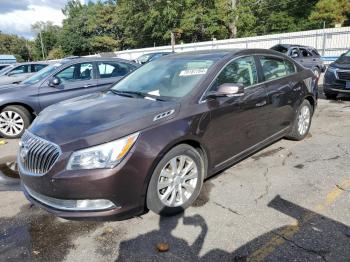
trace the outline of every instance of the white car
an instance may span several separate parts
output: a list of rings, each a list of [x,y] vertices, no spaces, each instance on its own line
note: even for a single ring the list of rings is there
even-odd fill
[[[19,83],[37,72],[44,68],[49,64],[45,62],[30,62],[28,63],[18,63],[10,65],[0,70],[0,85],[13,84]]]

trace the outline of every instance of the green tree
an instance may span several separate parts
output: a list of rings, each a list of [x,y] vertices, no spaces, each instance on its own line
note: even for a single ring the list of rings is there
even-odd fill
[[[336,24],[343,24],[345,21],[350,19],[350,1],[348,0],[320,0],[316,5],[316,6],[315,10],[311,13],[310,18],[310,20],[316,22],[320,23],[325,22],[327,26],[333,26]]]
[[[46,58],[50,52],[52,50],[57,47],[58,43],[59,36],[61,28],[55,25],[54,26],[52,22],[36,22],[36,23],[32,25],[32,30],[37,33],[37,35],[35,39],[35,48],[34,50],[37,56],[42,56],[42,52],[44,52],[44,58]],[[43,51],[42,49],[41,42],[43,45]]]
[[[32,56],[33,50],[32,46],[33,48],[32,42],[21,37],[14,35],[5,34],[0,32],[0,54],[10,54],[15,55],[15,56],[19,62],[24,61],[30,61],[34,59],[33,54]]]

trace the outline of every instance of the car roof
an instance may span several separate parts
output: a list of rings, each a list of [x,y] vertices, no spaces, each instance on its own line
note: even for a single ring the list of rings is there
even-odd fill
[[[22,65],[39,64],[43,64],[47,65],[50,63],[47,61],[38,61],[34,62],[22,62],[18,63],[10,64],[11,65],[17,66]]]
[[[67,57],[69,58],[64,58],[61,60],[55,62],[65,64],[69,63],[74,64],[83,62],[87,62],[104,61],[117,61],[127,63],[134,65],[139,66],[139,64],[137,64],[132,61],[115,57],[114,58],[108,57]]]
[[[167,56],[161,59],[170,59],[178,57],[185,58],[192,58],[196,57],[204,59],[206,58],[221,59],[228,56],[248,55],[259,54],[269,54],[274,55],[283,56],[282,54],[276,51],[268,49],[217,49],[213,50],[209,50],[191,51],[187,52],[177,53]]]
[[[282,46],[286,48],[295,47],[301,47],[306,48],[315,49],[314,47],[302,45],[294,44],[278,44],[274,46]]]

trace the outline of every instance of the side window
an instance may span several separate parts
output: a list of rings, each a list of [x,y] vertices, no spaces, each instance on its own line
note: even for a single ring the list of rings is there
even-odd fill
[[[263,74],[265,78],[266,81],[275,79],[286,76],[287,74],[286,66],[283,60],[278,58],[272,57],[261,57],[260,60],[262,66]]]
[[[48,65],[40,64],[32,64],[31,67],[31,72],[37,72],[46,67]]]
[[[294,74],[296,71],[296,69],[293,63],[287,60],[284,60],[284,62],[286,69],[288,75]]]
[[[290,52],[290,57],[295,58],[299,57],[299,49],[297,48],[292,48]]]
[[[57,74],[55,75],[63,82],[81,80],[88,80],[93,78],[93,64],[91,63],[81,63],[83,64],[78,64],[72,65],[66,68]]]
[[[300,52],[302,57],[309,57],[313,55],[308,51],[308,50],[304,48],[300,48]]]
[[[19,74],[28,73],[28,65],[23,65],[16,67],[9,72],[10,75],[14,75]]]
[[[131,71],[127,64],[122,63],[110,62],[99,62],[98,64],[98,68],[100,76],[100,78],[104,78],[119,77],[123,76],[129,73],[129,71]]]
[[[245,87],[247,87],[258,83],[257,71],[255,65],[254,58],[250,56],[246,56],[248,57],[239,58],[235,60],[226,66],[217,78],[213,87],[212,86],[212,91],[217,89],[221,85],[227,83],[241,84]]]

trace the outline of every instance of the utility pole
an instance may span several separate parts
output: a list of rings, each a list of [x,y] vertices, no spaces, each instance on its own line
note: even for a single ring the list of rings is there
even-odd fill
[[[231,22],[229,22],[229,28],[230,32],[229,32],[230,34],[230,38],[236,38],[237,34],[237,31],[236,22],[238,18],[239,17],[234,17],[234,20]],[[235,11],[238,4],[239,4],[239,0],[231,0],[231,10],[234,11]]]
[[[40,34],[40,39],[42,52],[43,60],[45,60],[44,45],[43,46],[42,32],[40,27],[39,36]]]
[[[172,51],[174,54],[175,50],[175,35],[173,31],[171,33],[171,41]]]

